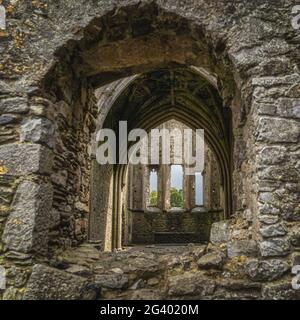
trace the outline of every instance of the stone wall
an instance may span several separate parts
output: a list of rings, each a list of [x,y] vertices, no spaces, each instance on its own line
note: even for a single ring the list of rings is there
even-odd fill
[[[57,126],[55,136],[55,143],[53,167],[53,172],[51,176],[54,191],[53,200],[53,207],[51,215],[51,220],[50,245],[58,246],[65,245],[69,246],[78,244],[87,239],[89,211],[90,191],[91,148],[91,134],[95,131],[96,103],[93,97],[93,91],[83,86],[77,99],[68,104],[63,100],[56,102],[54,108],[57,108],[55,114],[55,122]]]
[[[203,211],[201,212],[168,212],[170,213],[162,212],[129,212],[132,223],[131,227],[132,233],[132,237],[131,244],[157,244],[162,243],[167,244],[178,243],[176,244],[189,243],[204,243],[209,241],[210,237],[210,232],[212,223],[219,221],[223,219],[223,211],[212,212],[208,211],[207,212]]]

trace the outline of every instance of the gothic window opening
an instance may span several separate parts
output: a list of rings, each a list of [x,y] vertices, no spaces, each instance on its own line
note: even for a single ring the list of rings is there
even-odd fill
[[[183,208],[183,201],[184,203],[183,196],[183,178],[184,176],[183,169],[182,165],[171,165],[170,182],[170,204],[172,208]]]
[[[197,172],[195,175],[195,204],[198,208],[199,207],[204,205],[204,186],[203,181],[204,183],[203,175],[201,172]]]
[[[158,205],[158,173],[157,168],[150,168],[149,171],[149,200],[148,205],[151,207],[157,207]]]

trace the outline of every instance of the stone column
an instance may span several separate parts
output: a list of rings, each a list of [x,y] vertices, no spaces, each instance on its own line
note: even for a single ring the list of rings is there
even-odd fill
[[[170,172],[171,170],[170,165],[161,165],[160,168],[160,176],[161,176],[159,188],[159,195],[162,210],[166,211],[170,209],[171,206],[170,201]]]
[[[299,147],[300,126],[299,122],[300,116],[300,76],[297,74],[279,77],[266,77],[254,79],[253,84],[255,88],[255,102],[257,130],[256,133],[256,142],[258,173],[258,183],[257,187],[258,195],[257,203],[258,207],[258,220],[259,232],[262,240],[260,243],[260,249],[262,257],[266,258],[271,257],[283,257],[288,255],[291,249],[291,239],[293,232],[293,226],[297,229],[297,221],[299,221],[299,172],[298,168],[299,162]],[[287,223],[291,224],[289,230],[287,228]],[[298,237],[300,237],[300,231],[298,228]]]
[[[256,155],[256,182],[253,187],[256,197],[251,210],[256,213],[253,217],[255,231],[259,245],[261,260],[255,265],[249,264],[249,272],[252,277],[268,279],[280,277],[288,268],[289,255],[300,249],[299,204],[299,160],[300,156],[299,149],[300,125],[300,74],[292,74],[284,76],[275,76],[255,78],[252,82],[253,88],[253,116],[255,142],[254,150]],[[279,286],[266,284],[262,292],[267,298],[271,298],[270,294],[276,294],[276,290],[282,290]],[[291,279],[287,279],[286,285],[291,288]]]
[[[5,97],[0,100],[0,121],[2,125],[1,134],[2,144],[0,148],[0,176],[1,190],[7,190],[5,199],[1,198],[0,232],[1,236],[0,244],[2,258],[7,269],[8,281],[9,286],[4,294],[4,298],[16,299],[21,297],[21,287],[26,283],[26,275],[30,270],[32,259],[46,254],[48,249],[48,236],[50,215],[52,206],[52,187],[50,176],[52,167],[54,140],[54,127],[50,111],[53,105],[50,101],[39,97],[32,98],[28,101],[26,97]],[[23,275],[24,280],[16,282],[15,277],[17,273]]]
[[[94,241],[101,240],[102,244],[104,250],[110,250],[111,246],[112,222],[112,191],[113,169],[112,165],[99,165],[95,159],[92,160],[91,177],[91,197],[90,204],[89,231],[89,239]]]
[[[239,224],[244,226],[244,231],[236,224],[232,235],[233,241],[229,243],[229,248],[234,244],[245,242],[244,248],[237,253],[242,256],[250,247],[253,240],[258,244],[258,250],[252,250],[256,258],[250,260],[245,269],[249,276],[254,280],[266,281],[277,280],[290,271],[291,252],[296,251],[297,233],[299,226],[299,136],[300,132],[299,121],[299,103],[300,83],[299,70],[293,61],[285,54],[292,51],[287,42],[277,37],[268,40],[268,42],[254,45],[250,48],[249,43],[245,44],[242,38],[232,48],[230,54],[232,60],[241,77],[236,79],[240,92],[240,103],[233,104],[233,126],[236,139],[233,158],[234,166],[234,187],[236,216],[245,220]],[[278,298],[277,294],[288,291],[290,297],[295,296],[296,292],[291,289],[291,272],[281,283],[274,284],[266,283],[263,287],[263,298]],[[256,36],[262,36],[264,32],[262,28]],[[243,217],[236,214],[243,211]]]

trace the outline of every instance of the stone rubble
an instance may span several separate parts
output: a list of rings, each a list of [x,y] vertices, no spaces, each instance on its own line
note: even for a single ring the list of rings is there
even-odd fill
[[[101,252],[93,244],[87,245],[85,244],[76,249],[69,249],[58,254],[52,262],[53,268],[42,265],[35,265],[25,292],[25,299],[58,299],[64,297],[72,299],[155,299],[226,299],[260,299],[262,285],[256,281],[275,280],[288,271],[289,266],[282,261],[274,259],[269,261],[261,262],[257,259],[253,259],[240,264],[227,257],[222,248],[218,247],[210,248],[204,245],[169,246],[157,245],[150,248],[141,246],[132,248],[128,247],[119,252],[111,253]],[[228,261],[235,265],[237,272],[228,271],[225,279],[223,266],[226,261],[228,270]],[[57,286],[61,286],[62,290],[57,290]],[[39,286],[42,281],[43,286]]]

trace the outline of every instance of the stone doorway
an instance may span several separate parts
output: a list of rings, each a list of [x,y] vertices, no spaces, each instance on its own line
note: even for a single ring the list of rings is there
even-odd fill
[[[158,174],[158,197],[156,206],[150,206],[147,191],[149,187],[147,182],[149,171],[146,167],[120,166],[101,166],[93,160],[91,194],[90,239],[103,241],[105,250],[109,250],[113,247],[121,248],[123,244],[135,243],[176,242],[196,242],[209,240],[210,227],[212,223],[229,217],[232,205],[232,179],[230,166],[231,160],[231,134],[230,109],[222,107],[221,98],[213,85],[201,75],[201,69],[177,68],[161,69],[128,79],[127,85],[119,94],[102,121],[105,128],[111,128],[118,132],[119,121],[128,121],[128,131],[135,128],[150,129],[168,127],[183,131],[185,127],[195,129],[204,128],[205,140],[205,151],[206,175],[204,194],[205,203],[199,207],[196,203],[195,192],[195,179],[184,175],[182,185],[184,192],[182,208],[173,208],[170,202],[171,176],[171,167],[166,165],[155,167]],[[115,186],[114,198],[110,198],[108,182]],[[107,179],[105,184],[101,178],[110,170],[111,182]],[[158,223],[155,229],[146,231],[148,225],[154,225],[154,221]],[[102,205],[111,202],[111,211],[107,210],[107,206]],[[179,226],[180,220],[190,221]],[[109,219],[109,228],[105,222],[105,219]],[[100,103],[108,107],[105,100]],[[106,199],[98,196],[102,194],[106,195]],[[142,224],[146,229],[141,230]],[[135,231],[139,229],[139,236]],[[161,226],[168,224],[165,228]]]

